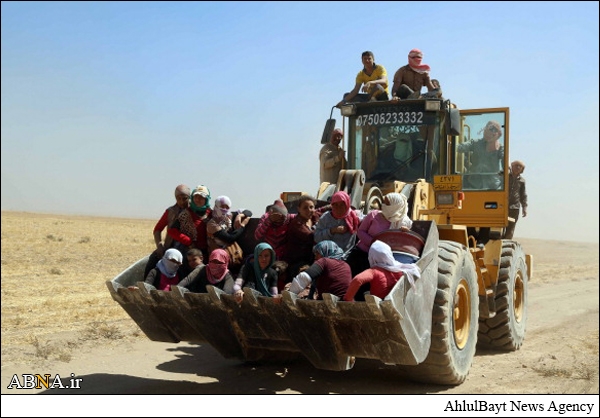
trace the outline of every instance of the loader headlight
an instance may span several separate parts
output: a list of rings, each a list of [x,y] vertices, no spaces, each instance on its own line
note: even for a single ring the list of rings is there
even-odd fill
[[[436,201],[437,205],[453,205],[454,201],[454,194],[452,193],[436,193]]]
[[[342,106],[341,107],[341,115],[344,116],[351,116],[355,114],[356,112],[356,106],[353,104],[347,104]]]
[[[428,111],[439,111],[440,109],[440,102],[438,101],[425,101],[425,110]]]

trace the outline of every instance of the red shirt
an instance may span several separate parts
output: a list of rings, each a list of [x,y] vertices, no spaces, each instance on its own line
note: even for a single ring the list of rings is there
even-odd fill
[[[159,285],[158,290],[164,290],[169,291],[171,286],[177,285],[179,282],[179,276],[177,273],[174,277],[170,278],[165,275],[161,273],[160,281]]]
[[[360,273],[353,278],[344,297],[344,301],[353,301],[356,293],[363,284],[370,282],[370,294],[383,299],[387,296],[394,286],[402,276],[404,272],[392,272],[375,266],[374,268],[370,268]]]
[[[208,250],[207,233],[207,229],[206,227],[212,212],[209,208],[207,211],[205,217],[201,217],[188,208],[187,210],[190,215],[196,231],[196,241],[193,243],[196,248],[203,250]],[[167,230],[168,235],[172,237],[175,240],[186,246],[190,246],[192,243],[191,237],[181,232],[181,225],[178,221],[175,226]],[[179,228],[175,227],[179,225]]]
[[[345,261],[328,258],[320,258],[311,265],[306,271],[313,281],[316,280],[316,288],[319,295],[319,299],[322,299],[322,294],[326,293],[330,293],[341,298],[344,296],[352,279],[352,275],[350,267]]]
[[[313,216],[313,228],[311,229],[301,217],[295,214],[289,216],[290,220],[286,235],[287,235],[287,241],[285,245],[285,249],[282,259],[292,264],[299,262],[303,262],[307,264],[312,264],[314,257],[313,252],[313,248],[315,244],[314,237],[314,226],[318,220],[317,216]]]

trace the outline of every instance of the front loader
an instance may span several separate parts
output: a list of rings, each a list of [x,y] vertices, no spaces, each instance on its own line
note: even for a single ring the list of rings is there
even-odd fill
[[[416,99],[397,101],[346,104],[341,109],[346,135],[344,146],[349,164],[340,172],[337,183],[320,185],[317,194],[318,205],[325,205],[336,190],[345,190],[350,194],[352,205],[365,213],[380,208],[386,193],[401,192],[407,197],[413,226],[410,232],[390,231],[380,238],[392,245],[400,245],[416,234],[423,240],[417,263],[422,276],[412,284],[401,279],[384,299],[367,294],[365,302],[346,302],[330,294],[323,294],[323,300],[305,300],[285,290],[281,298],[264,297],[252,289],[244,289],[245,295],[242,302],[214,287],[201,295],[176,286],[171,292],[160,291],[142,282],[146,256],[107,283],[110,293],[151,340],[170,342],[188,341],[211,345],[225,357],[249,361],[290,361],[302,355],[318,368],[337,371],[349,370],[361,358],[381,360],[385,364],[396,365],[402,375],[416,381],[455,386],[465,380],[472,364],[477,344],[505,351],[518,350],[524,341],[527,315],[527,285],[532,273],[532,257],[525,254],[518,242],[501,238],[508,221],[508,192],[509,108],[459,110],[449,101],[438,99]],[[472,181],[471,156],[458,151],[458,144],[477,138],[487,120],[497,120],[503,128],[504,155],[496,170],[477,174],[494,180],[498,187],[493,189]],[[251,253],[256,243],[252,236],[259,219],[251,219],[242,244],[245,253]],[[294,201],[301,192],[283,192],[282,197],[291,212],[295,209]],[[335,125],[330,117],[321,142],[327,140]]]

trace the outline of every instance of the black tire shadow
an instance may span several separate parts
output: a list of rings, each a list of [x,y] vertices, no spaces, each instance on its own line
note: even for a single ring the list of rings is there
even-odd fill
[[[503,350],[490,347],[481,346],[477,346],[475,356],[477,357],[481,357],[498,356],[498,355],[514,353],[516,351]]]
[[[80,389],[48,389],[38,394],[47,395],[125,395],[155,394],[174,395],[203,393],[202,388],[203,385],[195,382],[154,379],[118,374],[99,374],[81,375],[77,377],[82,379],[79,384]]]
[[[118,374],[101,374],[79,375],[81,389],[47,389],[40,394],[103,394],[107,395],[122,394],[220,394],[239,395],[274,394],[283,392],[307,394],[422,394],[441,393],[452,387],[418,384],[402,378],[395,366],[389,366],[375,360],[358,359],[353,369],[339,372],[316,369],[310,362],[302,357],[291,362],[262,364],[258,363],[245,363],[236,359],[225,359],[209,345],[188,345],[167,349],[179,352],[175,360],[156,365],[157,370],[185,375],[181,380],[156,379]],[[216,380],[206,383],[194,382],[194,376],[210,377]]]

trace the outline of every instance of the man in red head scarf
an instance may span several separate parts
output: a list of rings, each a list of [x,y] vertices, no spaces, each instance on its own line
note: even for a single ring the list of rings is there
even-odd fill
[[[429,92],[435,89],[431,81],[429,74],[431,68],[426,64],[422,64],[423,54],[419,49],[412,49],[408,55],[408,64],[399,68],[394,75],[392,90],[392,100],[405,99],[409,99],[419,98],[422,87],[426,86]]]

